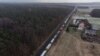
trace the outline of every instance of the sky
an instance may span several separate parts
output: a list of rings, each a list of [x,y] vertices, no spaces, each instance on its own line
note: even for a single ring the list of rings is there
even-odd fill
[[[0,0],[0,2],[6,2],[10,3],[8,2],[13,3],[14,2],[18,3],[22,2],[20,3],[24,2],[22,3],[26,2],[24,3],[29,2],[34,2],[32,3],[36,2],[39,3],[37,2],[48,3],[70,3],[71,2],[75,3],[79,3],[92,2],[100,2],[100,0]]]

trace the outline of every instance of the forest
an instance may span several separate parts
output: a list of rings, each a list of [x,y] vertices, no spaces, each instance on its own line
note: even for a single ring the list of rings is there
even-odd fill
[[[0,4],[0,56],[30,56],[30,55],[35,53],[35,52],[48,37],[51,33],[64,18],[72,11],[74,7],[65,5],[67,6],[60,5],[62,6],[56,5],[39,5],[37,6],[33,4],[26,5],[18,4]]]
[[[93,9],[93,11],[89,14],[93,17],[95,17],[100,18],[100,9]]]

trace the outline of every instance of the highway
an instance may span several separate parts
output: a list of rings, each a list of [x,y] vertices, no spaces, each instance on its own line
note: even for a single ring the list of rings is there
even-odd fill
[[[48,51],[52,46],[61,34],[63,31],[64,30],[66,29],[68,25],[72,15],[75,13],[76,9],[76,6],[71,13],[62,21],[62,23],[57,26],[57,27],[51,34],[48,38],[42,45],[35,56],[45,56]]]

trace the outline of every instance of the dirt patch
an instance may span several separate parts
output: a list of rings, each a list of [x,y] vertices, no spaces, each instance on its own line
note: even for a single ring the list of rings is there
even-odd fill
[[[83,42],[81,46],[82,48],[82,52],[84,56],[100,56],[100,45],[95,43],[93,43]]]
[[[78,41],[74,38],[73,37],[73,36],[65,32],[64,31],[62,35],[56,43],[57,44],[54,44],[48,52],[46,56],[79,56],[79,53],[77,51],[75,45],[76,47],[76,41]]]

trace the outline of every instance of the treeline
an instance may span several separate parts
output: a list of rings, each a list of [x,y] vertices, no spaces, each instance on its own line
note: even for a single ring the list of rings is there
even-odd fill
[[[93,17],[97,17],[100,18],[100,9],[93,9],[93,11],[89,14]]]
[[[0,56],[29,56],[34,53],[43,42],[44,41],[46,40],[49,35],[56,27],[64,18],[65,17],[72,11],[73,7],[68,6],[60,7],[59,6],[57,7],[38,6],[30,5],[32,6],[16,5],[0,5]]]

